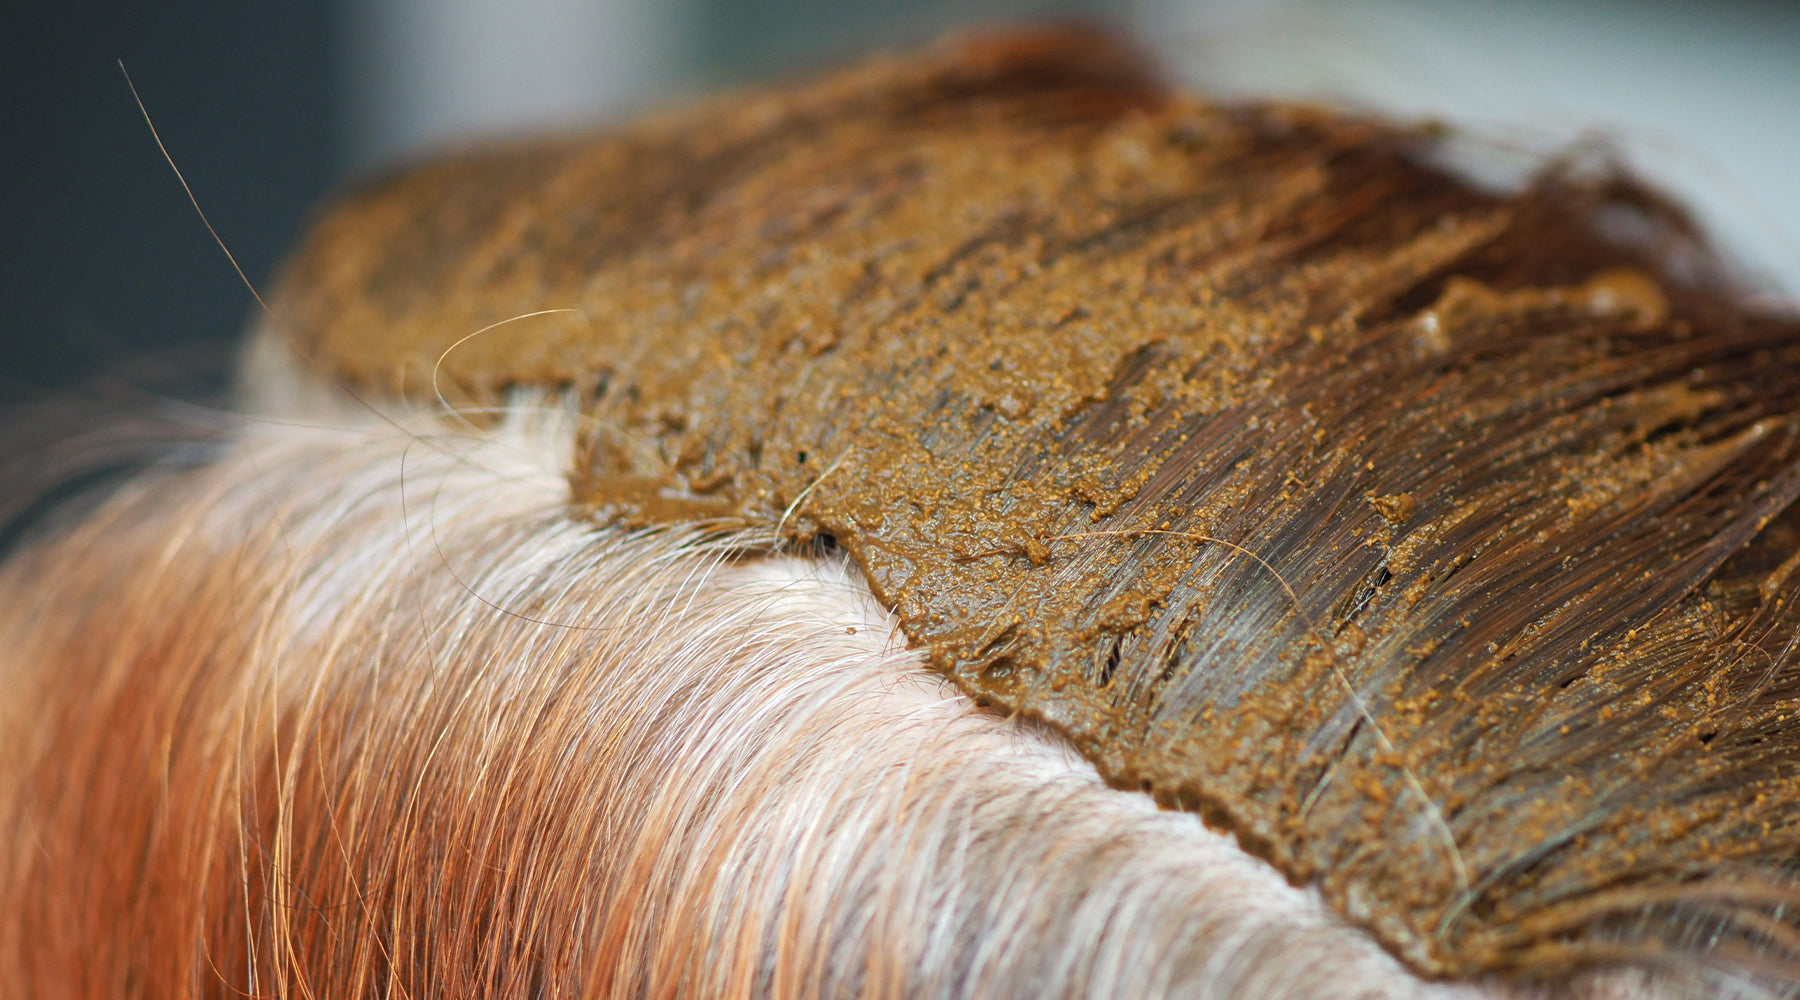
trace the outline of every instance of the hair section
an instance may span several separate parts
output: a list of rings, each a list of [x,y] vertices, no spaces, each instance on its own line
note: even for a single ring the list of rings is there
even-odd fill
[[[1053,735],[976,709],[904,649],[893,621],[839,555],[773,555],[753,537],[702,529],[632,533],[570,519],[565,474],[573,432],[558,405],[523,406],[488,434],[410,433],[373,420],[348,429],[252,424],[214,468],[145,476],[77,528],[17,555],[0,574],[0,906],[0,980],[22,996],[547,997],[955,996],[1474,997],[1508,990],[1427,984],[1191,814],[1158,810],[1147,796],[1109,789]],[[1581,983],[1575,995],[1627,996],[1642,979],[1626,972]]]

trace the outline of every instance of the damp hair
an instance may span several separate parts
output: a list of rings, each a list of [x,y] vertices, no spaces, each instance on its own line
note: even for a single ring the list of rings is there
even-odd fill
[[[1800,322],[1741,309],[1678,210],[1625,178],[1553,169],[1516,194],[1475,190],[1434,166],[1431,134],[1294,106],[1213,106],[1168,95],[1113,43],[1074,32],[981,39],[655,120],[614,140],[492,154],[366,185],[326,215],[295,259],[247,366],[245,417],[209,424],[217,459],[202,468],[153,466],[90,511],[58,520],[0,565],[0,906],[0,981],[44,996],[1545,996],[1795,996],[1796,565],[1800,563]],[[933,381],[934,338],[997,364]],[[930,181],[988,157],[1013,171],[990,188]],[[924,347],[896,361],[861,352],[898,326]],[[1036,369],[1019,345],[1086,366]],[[643,190],[596,183],[627,167]],[[1002,517],[958,500],[1004,496]]]

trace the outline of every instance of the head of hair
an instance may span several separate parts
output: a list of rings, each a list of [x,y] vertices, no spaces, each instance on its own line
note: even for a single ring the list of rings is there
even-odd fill
[[[267,329],[317,374],[382,400],[443,401],[477,432],[513,426],[520,392],[570,419],[552,489],[508,521],[458,507],[480,491],[422,486],[446,507],[355,534],[379,488],[348,468],[281,503],[237,472],[160,486],[180,515],[148,515],[129,497],[61,545],[121,545],[124,579],[90,568],[53,588],[58,626],[13,625],[43,662],[83,664],[79,698],[39,675],[5,699],[14,733],[0,786],[5,829],[58,829],[56,865],[130,848],[92,873],[87,905],[121,909],[166,947],[116,975],[177,982],[204,953],[223,983],[327,994],[448,984],[522,996],[579,981],[594,996],[678,981],[755,994],[824,981],[903,986],[869,963],[871,929],[958,896],[982,869],[896,897],[814,823],[796,851],[831,875],[834,937],[805,937],[811,896],[721,830],[754,840],[798,801],[776,788],[815,763],[799,745],[746,735],[726,762],[685,736],[763,711],[794,731],[925,753],[915,718],[827,669],[793,702],[763,644],[799,641],[735,603],[649,635],[677,647],[752,628],[728,680],[656,672],[631,630],[692,598],[697,565],[730,566],[746,552],[842,553],[922,661],[979,707],[1046,727],[1112,784],[1223,829],[1424,977],[1564,977],[1619,962],[1703,968],[1779,990],[1800,979],[1800,728],[1800,320],[1743,310],[1680,212],[1627,178],[1554,164],[1521,191],[1480,190],[1436,164],[1442,135],[1300,106],[1214,104],[1168,91],[1116,42],[1061,30],[977,37],[797,85],[726,96],[601,136],[472,155],[367,183],[329,209],[289,265]],[[1011,799],[1014,758],[996,749],[991,779],[928,754],[917,766],[1018,830],[1039,828],[1046,799]],[[1181,849],[1135,833],[1056,875],[1155,869]],[[987,982],[993,970],[905,921],[945,983]],[[981,856],[901,825],[895,846],[916,867]],[[22,847],[0,890],[59,897],[48,862]],[[445,484],[487,461],[426,433],[412,437]],[[163,921],[164,879],[194,880],[203,898]],[[197,510],[272,517],[230,539]],[[132,626],[130,642],[91,630],[96,606]],[[684,951],[672,927],[699,943],[742,939],[741,952]],[[1126,907],[1166,957],[1184,946]],[[945,797],[907,798],[895,805],[944,818]],[[12,587],[53,564],[15,559]],[[215,568],[177,573],[170,546]],[[1074,949],[1079,920],[1043,934]],[[76,795],[51,760],[87,777]]]

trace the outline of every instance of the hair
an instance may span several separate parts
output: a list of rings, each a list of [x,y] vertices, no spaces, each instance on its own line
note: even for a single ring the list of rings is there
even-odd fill
[[[1800,996],[1795,565],[1800,564],[1800,321],[1740,310],[1677,212],[1627,180],[1554,169],[1521,193],[1479,191],[1436,167],[1431,134],[1289,106],[1219,107],[1164,92],[1125,49],[1086,34],[1054,31],[980,39],[664,115],[605,138],[478,155],[365,185],[325,214],[294,259],[246,370],[249,398],[210,465],[152,468],[0,564],[0,988],[31,996],[1543,996]]]

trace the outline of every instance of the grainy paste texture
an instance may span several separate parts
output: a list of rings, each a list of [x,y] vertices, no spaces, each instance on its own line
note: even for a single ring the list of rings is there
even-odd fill
[[[1665,957],[1796,969],[1800,788],[1795,601],[1800,592],[1800,322],[1739,310],[1679,214],[1626,179],[1553,167],[1521,192],[1482,191],[1433,165],[1444,136],[1294,105],[1217,105],[1163,90],[1130,51],[1076,32],[977,37],[790,87],[727,96],[590,138],[464,157],[366,185],[331,207],[289,267],[272,313],[317,367],[369,393],[448,398],[475,414],[516,386],[566,386],[584,414],[572,493],[582,514],[612,522],[766,527],[788,541],[842,546],[930,662],[978,700],[1060,730],[1112,783],[1203,814],[1432,978]]]

